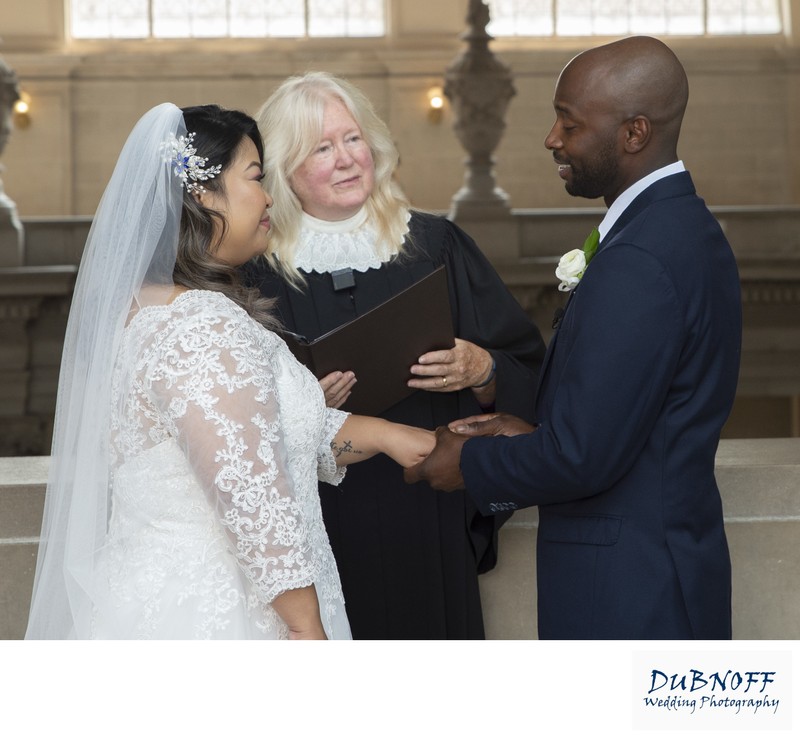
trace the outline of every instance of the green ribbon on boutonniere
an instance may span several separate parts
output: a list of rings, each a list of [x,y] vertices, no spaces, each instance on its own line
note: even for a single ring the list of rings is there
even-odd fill
[[[582,249],[574,249],[561,257],[555,274],[561,281],[558,287],[559,291],[566,292],[574,290],[583,276],[598,248],[600,239],[599,229],[594,227],[586,239]],[[565,308],[557,308],[552,325],[553,329],[557,329],[565,312]]]
[[[600,238],[599,230],[595,226],[585,241],[582,249],[585,257],[587,267],[588,265],[598,249]]]
[[[558,289],[563,292],[571,291],[577,286],[585,271],[598,248],[600,237],[599,230],[595,227],[587,238],[582,249],[573,249],[562,256],[555,272],[556,276],[561,280]]]

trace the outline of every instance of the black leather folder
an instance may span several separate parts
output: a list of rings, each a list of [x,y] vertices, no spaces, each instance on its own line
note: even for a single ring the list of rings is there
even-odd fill
[[[405,384],[412,376],[409,370],[421,355],[429,351],[452,348],[455,344],[445,268],[441,266],[418,282],[355,319],[311,341],[286,331],[282,336],[295,356],[320,379],[335,370],[354,371],[357,381],[350,396],[341,409],[357,414],[377,415],[416,391]]]

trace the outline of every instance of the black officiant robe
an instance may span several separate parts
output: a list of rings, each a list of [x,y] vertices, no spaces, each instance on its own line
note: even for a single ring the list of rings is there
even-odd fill
[[[350,466],[340,487],[320,484],[323,516],[340,573],[353,636],[357,639],[457,639],[485,637],[478,584],[478,573],[492,569],[496,562],[497,530],[505,518],[480,515],[464,492],[444,493],[432,490],[426,483],[406,485],[402,468],[383,454]],[[291,287],[262,260],[247,267],[247,280],[265,295],[278,298],[277,309],[284,327],[311,340],[354,319],[445,264],[455,336],[489,349],[497,365],[497,394],[494,408],[533,421],[534,398],[545,347],[541,336],[469,235],[443,217],[414,212],[410,222],[410,245],[406,254],[378,268],[354,273],[355,287],[334,292],[330,273],[302,273],[308,282],[301,292]],[[433,429],[456,419],[483,412],[470,389],[446,393],[418,391],[381,415],[391,421]]]

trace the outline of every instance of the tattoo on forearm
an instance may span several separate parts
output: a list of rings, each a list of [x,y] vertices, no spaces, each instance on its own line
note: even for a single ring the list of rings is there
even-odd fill
[[[337,458],[346,453],[354,454],[358,455],[363,453],[363,451],[354,448],[350,440],[344,441],[341,445],[337,445],[335,438],[330,444],[334,457]]]

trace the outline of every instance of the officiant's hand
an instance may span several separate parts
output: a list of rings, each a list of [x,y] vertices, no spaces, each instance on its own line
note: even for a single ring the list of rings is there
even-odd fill
[[[536,427],[517,417],[506,413],[496,413],[492,414],[477,415],[453,421],[448,424],[448,428],[455,433],[471,436],[513,436],[534,432]]]
[[[410,372],[418,377],[408,381],[408,387],[437,392],[447,392],[456,391],[467,387],[472,388],[489,380],[481,389],[483,393],[494,392],[493,359],[488,351],[468,341],[456,338],[454,348],[429,352],[419,357],[418,362],[410,367]]]
[[[340,408],[349,397],[353,387],[357,381],[353,372],[349,371],[343,372],[339,371],[335,371],[322,378],[319,382],[325,395],[325,401],[327,406],[333,408]]]
[[[436,429],[436,445],[429,455],[420,463],[404,471],[404,478],[407,483],[415,483],[421,481],[426,481],[435,489],[446,491],[453,491],[459,489],[464,489],[464,481],[460,469],[460,461],[462,446],[470,437],[453,433],[446,427],[442,426]]]

